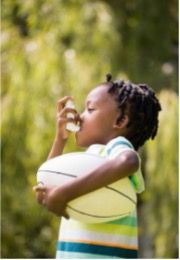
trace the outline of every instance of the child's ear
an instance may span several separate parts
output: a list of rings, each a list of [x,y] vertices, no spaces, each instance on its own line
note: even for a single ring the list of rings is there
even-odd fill
[[[118,122],[115,123],[113,127],[116,128],[121,129],[126,127],[129,121],[129,117],[126,115],[124,115],[122,119]]]

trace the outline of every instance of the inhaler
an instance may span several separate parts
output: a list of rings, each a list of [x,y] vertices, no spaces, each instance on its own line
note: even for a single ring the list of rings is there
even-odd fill
[[[80,130],[80,126],[75,124],[74,122],[68,122],[66,125],[66,129],[69,131],[74,132],[78,132]],[[66,103],[65,107],[75,109],[75,106],[73,101],[72,100],[68,100]],[[67,118],[75,119],[74,118],[74,114],[72,113],[67,113]]]

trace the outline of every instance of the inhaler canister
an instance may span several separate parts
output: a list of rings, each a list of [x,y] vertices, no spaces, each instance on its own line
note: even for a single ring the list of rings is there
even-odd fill
[[[75,124],[74,122],[68,122],[66,125],[66,129],[69,131],[74,132],[78,132],[80,130],[80,126]],[[75,107],[74,102],[72,100],[68,100],[66,103],[65,107],[74,109]],[[67,113],[67,117],[70,118],[74,119],[74,114],[72,113]]]

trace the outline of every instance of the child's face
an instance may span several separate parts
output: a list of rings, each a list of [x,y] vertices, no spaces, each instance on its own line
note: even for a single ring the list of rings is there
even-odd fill
[[[83,147],[87,147],[90,145],[97,143],[102,144],[106,144],[110,140],[118,135],[116,127],[115,128],[117,118],[119,117],[119,110],[116,102],[113,98],[108,92],[108,86],[104,85],[101,85],[91,91],[87,97],[86,102],[85,109],[81,116],[82,121],[81,123],[81,127],[80,131],[76,133],[76,137],[77,145]]]

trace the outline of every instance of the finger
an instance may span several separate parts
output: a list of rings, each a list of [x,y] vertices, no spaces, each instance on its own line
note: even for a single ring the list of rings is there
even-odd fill
[[[75,119],[71,118],[58,118],[57,120],[57,124],[60,126],[66,125],[68,122],[74,122],[75,124]]]
[[[58,100],[57,105],[57,111],[61,112],[60,111],[65,107],[65,105],[68,100],[72,100],[74,99],[70,96],[67,96],[63,97],[64,98]]]
[[[36,192],[38,187],[37,185],[35,187],[34,185],[32,189],[34,189],[32,190]]]
[[[35,191],[36,191],[36,186],[33,186],[32,190]]]
[[[36,185],[38,186],[34,186],[33,189],[34,191],[39,192],[46,192],[47,191],[47,187],[46,186],[42,186]]]
[[[42,205],[42,204],[44,197],[43,193],[39,193],[39,191],[36,195],[37,202]]]
[[[41,202],[42,205],[45,206],[46,206],[46,199],[44,197]]]
[[[40,181],[39,183],[38,181],[38,184],[34,186],[33,187],[33,191],[36,191],[36,188],[39,187],[44,187],[44,183]]]
[[[75,119],[76,124],[79,123],[81,124],[82,122],[82,120],[79,113],[76,114],[74,119]]]
[[[72,108],[64,107],[61,111],[57,113],[57,116],[66,117],[68,113],[70,113],[74,115],[74,117],[78,114],[76,110]]]

